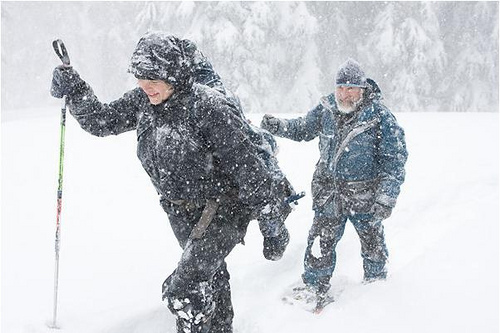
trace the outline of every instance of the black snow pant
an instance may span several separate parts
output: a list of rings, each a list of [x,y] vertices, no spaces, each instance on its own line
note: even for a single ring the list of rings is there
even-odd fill
[[[201,238],[197,239],[190,239],[190,233],[202,215],[203,207],[193,207],[183,204],[175,204],[162,199],[162,206],[167,213],[174,233],[183,249],[183,253],[176,269],[165,281],[163,285],[163,297],[172,313],[176,316],[178,333],[186,333],[193,332],[228,333],[232,332],[233,311],[229,281],[230,276],[226,267],[225,258],[238,243],[242,242],[250,219],[250,213],[236,202],[224,201],[220,204],[214,217]]]

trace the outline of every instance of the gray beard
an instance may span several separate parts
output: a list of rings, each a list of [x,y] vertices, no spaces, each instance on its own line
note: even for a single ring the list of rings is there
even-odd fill
[[[337,107],[339,111],[340,112],[344,114],[348,114],[355,111],[361,103],[362,101],[362,97],[359,97],[361,98],[357,101],[347,106],[344,105],[337,100],[337,98],[335,98],[337,103]]]

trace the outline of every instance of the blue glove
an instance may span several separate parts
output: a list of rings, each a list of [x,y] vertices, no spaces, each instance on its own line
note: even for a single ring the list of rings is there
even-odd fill
[[[66,95],[69,96],[76,93],[83,87],[85,83],[80,77],[78,73],[71,66],[61,65],[54,69],[53,74],[51,90],[50,91],[52,96],[56,98],[61,98]]]

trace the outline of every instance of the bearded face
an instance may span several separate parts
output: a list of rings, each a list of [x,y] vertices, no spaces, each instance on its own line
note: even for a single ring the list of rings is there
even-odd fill
[[[339,111],[343,113],[349,113],[355,111],[362,101],[363,89],[359,87],[345,86],[337,86],[335,92],[335,97],[337,105]]]

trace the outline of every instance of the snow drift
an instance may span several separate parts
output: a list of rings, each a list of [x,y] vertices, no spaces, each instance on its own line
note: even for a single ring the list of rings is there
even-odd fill
[[[282,294],[300,278],[306,239],[313,216],[310,197],[305,197],[287,221],[292,241],[280,262],[267,262],[262,255],[262,240],[256,222],[250,225],[244,246],[238,246],[228,258],[235,312],[234,328],[236,333],[371,332],[498,332],[498,274],[499,270],[498,225],[498,113],[401,113],[396,115],[406,134],[409,153],[406,181],[394,213],[385,223],[387,242],[390,251],[389,278],[384,282],[362,285],[362,266],[359,241],[351,225],[338,246],[338,265],[331,284],[343,290],[337,301],[317,316],[281,301]],[[161,282],[175,267],[181,252],[154,190],[135,155],[136,138],[133,132],[106,138],[93,137],[81,130],[72,118],[68,118],[67,124],[62,223],[58,322],[62,332],[72,333],[85,332],[175,332],[174,318],[161,303]],[[59,130],[58,105],[50,108],[11,111],[9,119],[2,120],[2,138],[1,331],[5,333],[32,332],[50,332],[46,325],[52,318],[54,251]],[[278,138],[280,163],[297,190],[308,190],[318,153],[317,141],[298,143]],[[252,115],[251,119],[258,124],[262,115]]]

